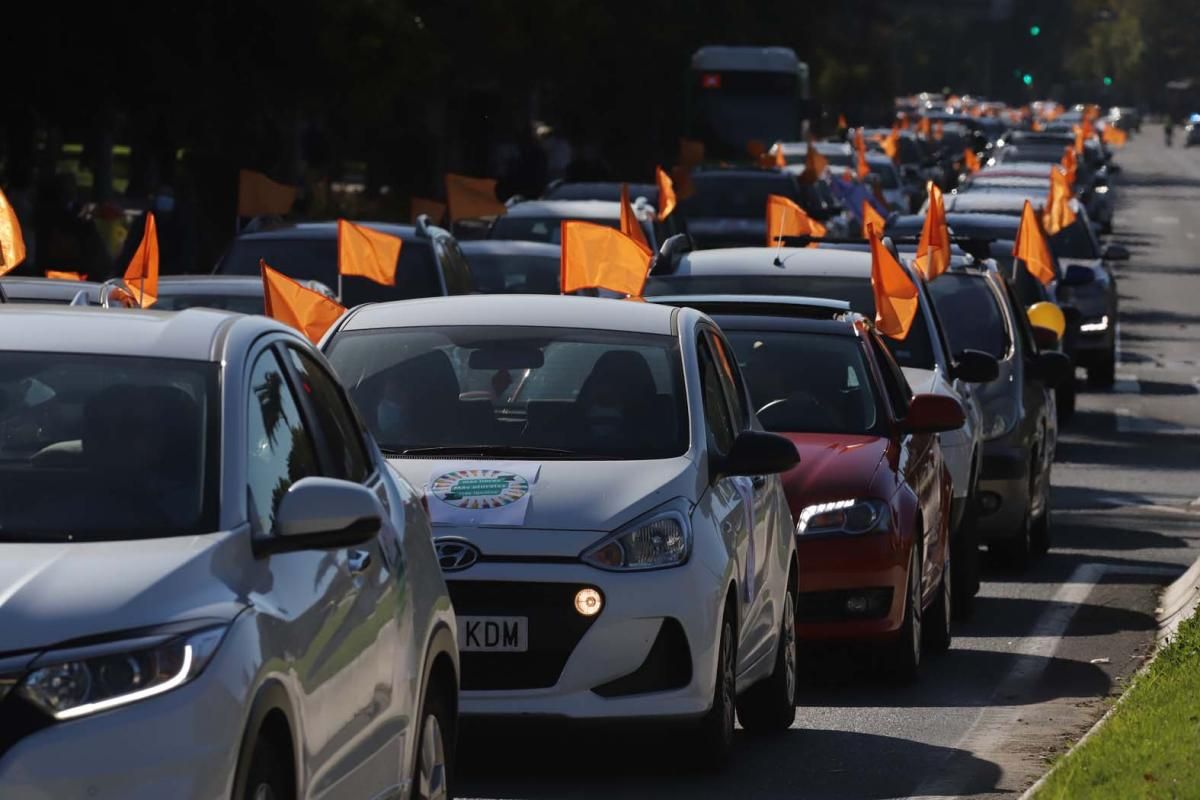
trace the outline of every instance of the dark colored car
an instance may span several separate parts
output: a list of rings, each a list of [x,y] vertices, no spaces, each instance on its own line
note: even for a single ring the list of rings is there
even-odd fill
[[[561,248],[558,244],[511,240],[486,239],[461,242],[461,248],[468,261],[476,291],[486,294],[516,293],[529,294],[560,294]]]
[[[519,202],[509,206],[507,213],[495,219],[486,238],[559,244],[561,239],[561,222],[569,220],[584,221],[619,229],[620,225],[620,204],[618,200],[536,200]],[[635,216],[650,247],[654,249],[678,228],[679,221],[673,213],[664,223],[656,220],[656,209],[642,198],[631,200]]]
[[[830,199],[822,198],[819,187],[800,184],[794,174],[782,169],[716,168],[697,171],[691,176],[695,194],[679,202],[679,213],[686,219],[689,233],[699,248],[762,246],[767,242],[766,207],[768,196],[772,194],[783,196],[793,200],[811,216],[819,220],[827,219],[837,213]]]
[[[397,265],[395,286],[384,286],[365,278],[351,276],[343,278],[342,304],[349,307],[363,303],[471,293],[473,289],[469,268],[458,243],[448,231],[429,224],[422,219],[415,225],[367,222],[361,224],[384,233],[400,237],[403,243]],[[270,230],[242,234],[234,239],[215,267],[214,275],[260,276],[260,259],[271,267],[296,280],[314,280],[332,288],[338,286],[337,222],[317,222],[284,225]]]

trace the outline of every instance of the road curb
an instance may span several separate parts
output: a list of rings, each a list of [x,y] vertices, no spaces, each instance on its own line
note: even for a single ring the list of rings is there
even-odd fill
[[[1162,591],[1161,606],[1157,610],[1158,629],[1154,654],[1133,676],[1134,681],[1147,671],[1161,650],[1168,644],[1182,622],[1192,616],[1200,605],[1200,556],[1184,573]],[[1052,767],[1020,796],[1019,800],[1030,800],[1044,785],[1067,757],[1100,730],[1129,694],[1126,690],[1096,723],[1058,759]]]

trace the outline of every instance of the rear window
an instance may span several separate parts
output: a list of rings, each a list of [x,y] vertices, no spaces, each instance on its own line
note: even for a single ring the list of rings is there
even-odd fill
[[[777,194],[799,201],[795,185],[788,176],[777,174],[767,174],[760,176],[723,176],[719,174],[698,174],[693,179],[695,194],[680,204],[680,209],[686,218],[702,218],[764,219],[768,194]]]
[[[230,311],[244,314],[257,315],[264,314],[264,303],[262,295],[215,294],[211,293],[180,293],[176,294],[159,294],[157,302],[151,307],[157,310],[165,310],[176,311],[196,307]]]
[[[1100,255],[1094,235],[1082,218],[1077,218],[1075,222],[1061,230],[1049,238],[1049,243],[1054,255],[1058,258],[1089,260],[1099,258]]]
[[[676,295],[771,295],[831,298],[848,302],[853,310],[874,320],[875,304],[869,279],[837,276],[767,275],[742,276],[724,275],[720,276],[693,276],[659,277],[649,279],[644,292],[646,296]],[[917,313],[908,337],[901,342],[886,336],[885,340],[897,362],[902,366],[924,369],[933,369],[935,365],[931,338],[925,315]]]
[[[496,221],[488,238],[522,241],[530,241],[557,244],[561,243],[561,224],[564,218],[556,217],[546,217],[542,218],[501,216]],[[584,221],[619,229],[620,221],[617,217],[612,219],[589,219]]]
[[[483,294],[501,293],[560,294],[560,258],[551,256],[481,253],[476,252],[469,256],[469,263],[476,289]]]
[[[337,240],[332,237],[326,238],[291,239],[281,238],[236,238],[217,268],[218,274],[243,275],[260,275],[259,259],[263,259],[271,267],[294,279],[319,281],[336,292],[337,285]],[[344,277],[342,304],[349,307],[363,303],[436,296],[442,295],[437,266],[428,240],[405,240],[401,250],[394,287],[383,286],[365,278]]]
[[[958,353],[966,349],[981,350],[1000,360],[1006,356],[1011,345],[1010,333],[995,295],[983,276],[948,273],[928,283],[927,287],[937,309],[953,352]]]

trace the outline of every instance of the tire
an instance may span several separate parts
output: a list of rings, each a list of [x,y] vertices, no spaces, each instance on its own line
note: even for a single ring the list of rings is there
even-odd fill
[[[435,681],[431,681],[422,700],[418,746],[414,765],[411,796],[412,800],[448,800],[453,797],[451,789],[455,743],[455,721],[451,707],[447,702],[442,686]]]
[[[962,521],[960,531],[952,538],[951,551],[951,561],[956,565],[952,573],[951,589],[954,618],[961,621],[969,620],[974,613],[975,599],[980,587],[980,556],[978,534],[975,525],[975,502],[972,498]]]
[[[889,645],[884,662],[885,670],[889,678],[898,683],[912,683],[918,674],[922,651],[922,619],[920,561],[917,554],[919,544],[914,544],[910,554],[909,574],[903,619],[897,639]]]
[[[1076,407],[1077,393],[1076,381],[1073,372],[1066,382],[1055,390],[1056,394],[1057,422],[1061,425],[1069,422],[1074,415]]]
[[[1052,535],[1051,514],[1048,504],[1043,513],[1033,524],[1031,534],[1032,553],[1037,556],[1044,556],[1050,551]]]
[[[697,766],[710,771],[718,770],[726,764],[732,750],[736,702],[736,644],[732,622],[727,611],[723,619],[717,657],[717,668],[714,682],[713,699],[710,709],[698,723],[694,733],[696,746],[694,750]]]
[[[1032,499],[1027,504],[1022,518],[1021,527],[1012,538],[992,543],[989,547],[1012,569],[1019,572],[1026,570],[1029,566],[1033,552],[1032,537]]]
[[[1103,388],[1111,388],[1115,381],[1115,345],[1108,349],[1100,363],[1088,367],[1087,372],[1088,380],[1092,385]]]
[[[926,649],[932,653],[943,653],[950,649],[952,641],[952,631],[951,620],[954,603],[953,593],[954,579],[954,571],[950,568],[954,560],[948,559],[945,564],[943,574],[940,581],[937,597],[925,616],[922,632]]]
[[[795,627],[795,597],[790,587],[785,596],[775,666],[771,675],[746,691],[737,701],[737,714],[743,728],[750,733],[761,734],[775,733],[788,729],[795,720],[796,708],[798,654]]]
[[[271,737],[262,737],[255,743],[245,786],[244,800],[289,800],[295,796],[294,775],[291,774],[290,761],[281,750],[280,746]]]

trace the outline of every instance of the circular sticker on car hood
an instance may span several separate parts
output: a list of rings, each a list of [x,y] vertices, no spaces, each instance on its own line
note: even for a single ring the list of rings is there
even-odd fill
[[[489,469],[461,469],[444,473],[432,479],[429,492],[442,502],[454,508],[474,510],[485,509],[499,509],[517,502],[528,495],[529,483],[525,477],[508,471]]]

